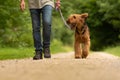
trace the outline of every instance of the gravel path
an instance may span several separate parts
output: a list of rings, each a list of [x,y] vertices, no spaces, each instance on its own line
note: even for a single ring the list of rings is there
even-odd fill
[[[72,52],[68,53],[61,53],[54,55],[52,55],[52,59],[46,59],[34,61],[33,62],[32,58],[28,59],[16,60],[10,60],[0,61],[0,80],[120,80],[120,58],[112,55],[101,52],[94,52],[89,55],[87,59],[74,59],[73,55],[75,54]]]

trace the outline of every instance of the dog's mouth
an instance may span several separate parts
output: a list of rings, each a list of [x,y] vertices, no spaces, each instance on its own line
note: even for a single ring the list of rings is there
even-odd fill
[[[66,22],[69,26],[70,26],[71,30],[75,30],[76,24],[75,22],[70,22],[69,18]]]
[[[71,27],[71,30],[75,30],[76,24],[77,23],[72,23],[68,25]]]

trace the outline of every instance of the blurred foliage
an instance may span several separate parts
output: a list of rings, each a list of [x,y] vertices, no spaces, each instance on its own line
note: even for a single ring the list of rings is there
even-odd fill
[[[108,47],[105,49],[103,50],[106,52],[112,54],[116,56],[120,56],[120,43],[119,46],[112,46]]]
[[[19,6],[20,3],[19,0],[15,1],[17,0],[12,0],[12,3],[11,0],[1,0],[0,3],[0,19],[1,17],[0,22],[0,46],[3,47],[9,46],[12,47],[28,46],[32,46],[31,40],[32,38],[27,34],[31,34],[31,27],[30,27],[31,25],[27,23],[30,23],[30,20],[28,12],[21,12]]]
[[[120,43],[120,13],[120,9],[119,4],[120,6],[120,0],[78,0],[72,1],[74,0],[68,0],[70,1],[65,0],[61,0],[61,9],[66,20],[70,14],[77,13],[79,14],[84,13],[89,13],[89,17],[87,20],[88,25],[89,25],[91,37],[91,49],[94,50],[99,50],[103,49],[108,46],[118,45],[116,44]],[[22,12],[20,11],[19,6],[20,3],[19,0],[15,1],[17,0],[0,0],[0,47],[7,47],[5,46],[14,47],[29,47],[33,46],[32,32],[31,21],[29,11],[30,10],[26,9],[26,11]],[[52,35],[52,39],[50,40],[57,40],[61,42],[65,45],[73,45],[74,39],[74,32],[66,28],[60,17],[59,12],[54,9],[53,12],[53,18]],[[26,0],[26,4],[27,2],[27,0]],[[25,6],[27,7],[27,5]]]

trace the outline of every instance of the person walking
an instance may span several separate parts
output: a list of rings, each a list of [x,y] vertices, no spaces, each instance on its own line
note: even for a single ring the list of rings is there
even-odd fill
[[[54,0],[28,0],[28,3],[31,17],[32,23],[33,36],[35,51],[35,57],[34,55],[33,60],[36,60],[43,59],[42,55],[43,57],[42,51],[44,54],[44,58],[51,58],[50,47],[50,37],[51,33],[52,21],[52,11],[54,7]],[[23,12],[25,9],[25,0],[20,0],[20,8]],[[60,7],[60,0],[56,0],[55,7],[57,9],[61,8]],[[41,24],[43,26],[42,35],[41,32]]]

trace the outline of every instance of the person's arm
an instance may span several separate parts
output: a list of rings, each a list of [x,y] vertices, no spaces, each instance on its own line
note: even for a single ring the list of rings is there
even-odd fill
[[[24,0],[20,0],[20,8],[23,12],[25,8],[25,1]]]
[[[55,8],[58,9],[59,9],[61,5],[60,4],[60,0],[56,0]]]

